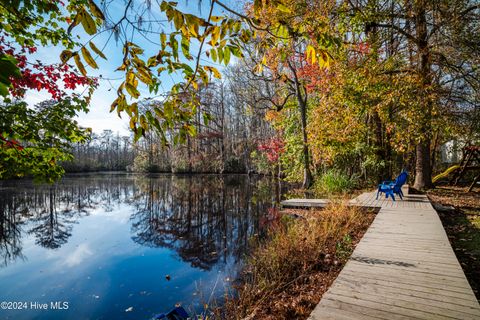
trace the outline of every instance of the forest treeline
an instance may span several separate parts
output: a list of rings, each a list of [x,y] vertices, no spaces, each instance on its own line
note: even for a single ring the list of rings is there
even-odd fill
[[[75,172],[124,170],[138,172],[205,173],[269,173],[268,168],[258,153],[258,146],[275,135],[275,130],[265,117],[269,107],[269,103],[255,100],[256,82],[248,83],[248,68],[242,63],[226,68],[224,78],[220,81],[213,82],[198,91],[198,97],[201,103],[192,123],[195,136],[189,136],[181,143],[176,143],[174,135],[166,136],[167,144],[159,137],[159,133],[154,131],[147,132],[143,138],[135,142],[133,136],[121,136],[111,130],[104,130],[101,134],[93,133],[88,141],[70,145],[74,158],[62,164],[67,172]],[[146,99],[140,102],[142,113],[150,110],[162,101]]]

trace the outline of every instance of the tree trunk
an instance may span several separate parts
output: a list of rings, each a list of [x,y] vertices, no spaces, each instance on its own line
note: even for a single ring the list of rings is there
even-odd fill
[[[308,188],[312,186],[313,179],[310,167],[310,158],[308,145],[307,126],[307,94],[305,89],[300,82],[297,76],[296,70],[294,66],[289,62],[289,66],[294,76],[293,81],[295,85],[295,94],[299,108],[301,117],[302,138],[303,146],[304,175],[303,179],[302,188]]]
[[[414,188],[420,190],[431,187],[432,185],[431,177],[430,154],[430,140],[419,143],[416,147],[416,160],[415,164],[416,172],[415,177]]]
[[[376,150],[375,153],[378,161],[388,161],[385,158],[386,153],[383,145],[382,122],[380,117],[377,111],[373,109],[372,116],[372,120],[374,128],[375,134],[374,145]],[[384,169],[377,172],[377,183],[380,183],[385,180],[389,180],[391,178]]]
[[[428,34],[426,14],[424,1],[415,2],[415,12],[416,14],[415,21],[418,56],[418,70],[420,78],[419,98],[423,108],[423,121],[419,125],[423,134],[420,141],[416,147],[416,171],[414,188],[420,190],[432,187],[431,174],[430,150],[431,140],[431,124],[432,102],[429,96],[429,89],[432,83],[431,72],[430,51],[428,45]]]
[[[307,124],[306,115],[307,111],[306,100],[300,99],[299,100],[301,115],[302,132],[303,146],[304,170],[304,175],[302,187],[304,188],[308,188],[312,185],[313,181],[311,172],[310,167],[310,160],[308,144],[307,131]]]

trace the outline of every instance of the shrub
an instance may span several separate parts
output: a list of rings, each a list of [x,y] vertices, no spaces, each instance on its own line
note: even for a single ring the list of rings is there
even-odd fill
[[[328,194],[345,193],[350,191],[356,188],[359,179],[353,176],[351,177],[337,170],[329,170],[321,176],[316,182],[314,186],[315,192],[319,194]]]

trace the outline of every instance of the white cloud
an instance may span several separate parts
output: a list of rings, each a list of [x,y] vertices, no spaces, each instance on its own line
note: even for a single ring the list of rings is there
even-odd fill
[[[68,255],[67,256],[63,264],[68,266],[69,267],[73,267],[78,265],[82,263],[82,262],[93,254],[88,245],[88,244],[83,243],[85,244],[80,244],[75,250]]]

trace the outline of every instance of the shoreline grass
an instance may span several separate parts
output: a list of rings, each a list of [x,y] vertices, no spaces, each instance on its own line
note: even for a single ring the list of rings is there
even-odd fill
[[[354,248],[373,220],[374,214],[358,208],[349,207],[344,203],[334,203],[322,210],[291,210],[286,213],[294,213],[301,218],[294,218],[289,214],[280,215],[270,225],[267,237],[262,240],[255,240],[252,251],[246,259],[239,283],[226,295],[223,307],[217,310],[217,317],[224,319],[306,319],[345,264]]]

